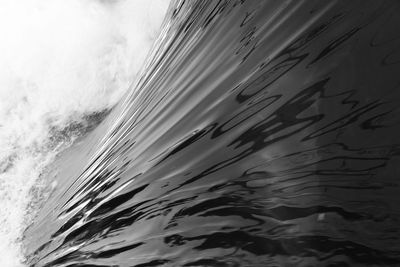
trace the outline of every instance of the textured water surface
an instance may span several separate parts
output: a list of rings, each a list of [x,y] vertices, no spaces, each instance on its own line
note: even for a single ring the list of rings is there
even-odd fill
[[[107,117],[101,125],[60,157],[49,180],[58,182],[55,190],[42,205],[33,224],[25,232],[27,264],[33,266],[291,266],[400,266],[400,191],[399,187],[400,155],[399,125],[400,1],[312,1],[200,1],[174,1],[171,5],[160,36],[139,81],[131,87],[130,94]]]

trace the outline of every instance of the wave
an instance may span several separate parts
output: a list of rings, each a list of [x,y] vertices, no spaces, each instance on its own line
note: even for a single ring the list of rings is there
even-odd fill
[[[400,6],[398,1],[175,1],[170,5],[159,36],[138,79],[123,98],[98,127],[67,150],[55,161],[47,179],[47,185],[56,184],[41,205],[36,218],[24,233],[26,264],[32,266],[327,266],[400,266],[398,183],[398,63]]]

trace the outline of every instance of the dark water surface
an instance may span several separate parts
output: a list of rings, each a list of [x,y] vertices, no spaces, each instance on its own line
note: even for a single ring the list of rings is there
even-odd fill
[[[129,96],[115,108],[100,126],[59,158],[54,174],[59,185],[48,200],[44,202],[34,222],[25,233],[25,243],[30,266],[265,266],[400,266],[400,138],[399,114],[400,88],[400,1],[355,0],[351,1],[274,1],[174,1],[165,20],[161,36],[138,83],[133,86]]]

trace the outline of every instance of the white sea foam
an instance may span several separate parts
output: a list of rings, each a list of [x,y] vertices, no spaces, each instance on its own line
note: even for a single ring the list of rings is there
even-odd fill
[[[0,266],[5,267],[21,266],[22,257],[19,242],[23,229],[26,208],[30,200],[29,192],[43,169],[55,156],[57,148],[49,145],[52,128],[62,128],[72,120],[79,120],[82,115],[100,111],[112,107],[123,95],[139,70],[156,35],[168,5],[168,0],[20,0],[0,0],[0,238]]]

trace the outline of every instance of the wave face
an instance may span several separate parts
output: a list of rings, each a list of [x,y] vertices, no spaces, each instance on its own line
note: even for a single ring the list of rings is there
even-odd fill
[[[175,1],[171,4],[160,35],[139,80],[99,127],[56,160],[49,182],[55,179],[57,185],[47,200],[43,202],[34,222],[25,232],[27,264],[33,266],[330,266],[400,266],[399,149],[399,47],[400,3],[396,1],[200,1]]]

